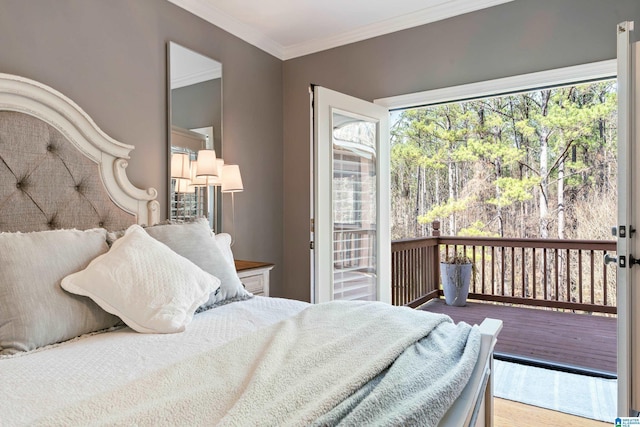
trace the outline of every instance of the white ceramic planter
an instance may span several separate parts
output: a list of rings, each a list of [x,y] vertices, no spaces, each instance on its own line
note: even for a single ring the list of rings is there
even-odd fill
[[[468,296],[469,288],[472,272],[472,264],[456,264],[440,263],[440,269],[446,304],[454,306],[462,306],[466,305],[466,301]]]

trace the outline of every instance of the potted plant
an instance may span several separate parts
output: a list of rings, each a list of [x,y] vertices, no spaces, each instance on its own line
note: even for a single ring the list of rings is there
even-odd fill
[[[468,294],[471,277],[475,272],[475,266],[470,258],[460,253],[457,253],[452,256],[447,256],[440,264],[440,270],[446,305],[459,306],[465,306]]]

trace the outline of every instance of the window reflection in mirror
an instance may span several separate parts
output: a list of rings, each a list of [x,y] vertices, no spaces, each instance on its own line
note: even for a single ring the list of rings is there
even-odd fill
[[[169,219],[188,219],[192,217],[207,216],[214,231],[219,232],[222,224],[220,187],[215,185],[215,180],[197,181],[191,172],[183,169],[195,164],[198,151],[204,149],[215,150],[217,157],[222,158],[222,63],[172,42],[168,43],[169,132]],[[185,161],[185,154],[190,162]]]

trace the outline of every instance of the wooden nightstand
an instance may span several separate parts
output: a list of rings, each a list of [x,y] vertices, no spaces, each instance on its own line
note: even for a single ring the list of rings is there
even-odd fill
[[[247,290],[255,295],[269,296],[269,272],[274,266],[274,264],[264,262],[260,262],[239,260],[235,260],[235,264],[238,275],[241,281],[245,286]]]

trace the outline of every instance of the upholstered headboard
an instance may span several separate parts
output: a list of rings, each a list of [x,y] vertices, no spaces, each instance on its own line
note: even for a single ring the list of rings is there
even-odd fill
[[[82,109],[64,95],[40,83],[21,77],[0,73],[0,231],[37,231],[59,228],[72,228],[83,229],[102,227],[113,230],[125,228],[134,223],[153,225],[159,221],[159,207],[156,189],[141,190],[131,184],[126,174],[127,160],[133,147],[114,140],[105,134]]]

